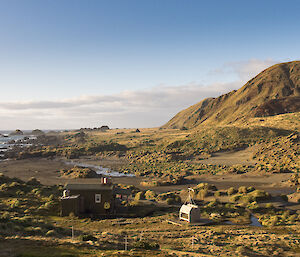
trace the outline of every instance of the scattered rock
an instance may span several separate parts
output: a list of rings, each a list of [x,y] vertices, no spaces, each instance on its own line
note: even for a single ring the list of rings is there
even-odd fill
[[[107,131],[108,129],[109,131],[109,127],[106,125],[104,125],[100,127],[99,130],[103,132]]]
[[[23,133],[20,129],[16,129],[15,131],[10,133],[9,135],[11,136],[18,135],[23,135]]]
[[[32,130],[31,134],[36,136],[40,136],[45,134],[42,130],[38,129],[34,129],[36,130]]]

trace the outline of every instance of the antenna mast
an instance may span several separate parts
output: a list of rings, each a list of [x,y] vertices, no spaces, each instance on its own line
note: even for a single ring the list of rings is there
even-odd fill
[[[195,203],[192,196],[192,191],[194,194],[194,189],[192,188],[188,188],[188,196],[184,204],[191,204],[195,205]]]

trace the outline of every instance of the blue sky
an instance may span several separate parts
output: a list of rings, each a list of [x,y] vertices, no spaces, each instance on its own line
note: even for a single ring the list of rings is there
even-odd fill
[[[216,96],[229,90],[241,87],[245,82],[258,72],[274,63],[299,59],[300,48],[299,19],[300,1],[256,1],[146,0],[86,0],[0,0],[0,116],[1,122],[0,129],[25,128],[74,128],[101,125],[105,123],[113,127],[145,127],[162,125],[178,111],[195,103],[208,96]]]

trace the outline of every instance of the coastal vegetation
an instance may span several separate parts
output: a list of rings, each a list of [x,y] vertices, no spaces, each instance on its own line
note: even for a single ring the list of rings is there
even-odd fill
[[[59,132],[45,132],[34,130],[36,137],[24,148],[20,142],[13,142],[14,147],[2,152],[0,183],[0,242],[3,256],[139,256],[185,256],[189,255],[226,256],[298,256],[300,247],[300,115],[298,102],[300,61],[272,66],[248,82],[240,89],[216,98],[209,98],[181,112],[160,128],[136,129],[112,129],[105,125],[99,127]],[[61,217],[59,199],[65,182],[72,180],[99,182],[99,168],[106,167],[105,172],[118,171],[117,177],[112,178],[116,188],[128,190],[132,195],[121,203],[128,211],[127,215],[110,219],[77,218],[72,213],[67,217]],[[192,225],[178,221],[178,211],[189,195],[199,207],[203,224]],[[28,178],[31,173],[44,183],[35,178]],[[16,130],[15,135],[21,135],[22,131]]]
[[[60,144],[36,146],[6,153],[6,157],[20,159],[41,157],[46,158],[52,158],[56,157],[74,159],[84,156],[94,156],[99,159],[116,157],[125,160],[123,165],[113,168],[125,173],[131,173],[141,176],[148,176],[163,177],[171,174],[177,176],[185,176],[191,174],[200,174],[209,173],[213,174],[228,173],[245,173],[251,171],[276,172],[300,172],[299,141],[299,135],[298,128],[287,130],[276,128],[274,123],[272,127],[256,126],[246,128],[234,126],[227,126],[211,127],[195,130],[182,131],[182,130],[149,129],[136,133],[129,130],[111,130],[107,132],[85,132],[83,141],[77,136],[81,132],[70,132],[60,135]],[[209,159],[216,153],[235,152],[248,148],[252,149],[247,159],[252,161],[231,165],[219,163],[209,163]],[[291,114],[295,119],[299,121],[300,114]],[[289,115],[285,113],[285,120],[289,120]]]
[[[231,189],[219,190],[216,186],[206,183],[200,183],[194,187],[195,201],[200,201],[201,217],[212,220],[212,225],[196,226],[190,226],[184,223],[179,226],[167,222],[177,217],[177,209],[188,192],[184,190],[166,193],[156,193],[150,190],[142,191],[135,187],[131,186],[134,197],[129,205],[134,210],[139,211],[146,208],[152,208],[152,212],[143,217],[122,218],[102,220],[80,219],[72,215],[65,217],[59,217],[59,198],[63,188],[59,186],[45,186],[33,178],[26,182],[16,178],[9,178],[1,173],[0,178],[1,189],[0,200],[0,229],[1,233],[0,240],[5,257],[13,251],[18,256],[125,256],[132,254],[140,256],[174,256],[171,254],[206,254],[228,256],[237,256],[240,252],[265,256],[272,252],[272,256],[282,256],[283,252],[293,256],[299,249],[299,234],[300,214],[274,205],[275,198],[267,192],[253,188],[241,187],[236,190]],[[251,221],[254,214],[262,225],[259,227],[251,226]],[[160,205],[170,206],[170,208],[159,208]],[[125,251],[125,239],[127,246],[129,251]],[[283,197],[280,201],[284,202]]]

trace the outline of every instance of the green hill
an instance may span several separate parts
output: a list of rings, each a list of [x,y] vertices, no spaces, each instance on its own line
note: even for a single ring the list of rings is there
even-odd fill
[[[247,121],[251,117],[256,117],[267,116],[300,111],[300,61],[295,61],[291,62],[277,64],[265,70],[249,81],[239,90],[235,90],[216,98],[208,98],[180,112],[171,119],[163,128],[193,128],[202,125],[225,125],[237,122]]]

